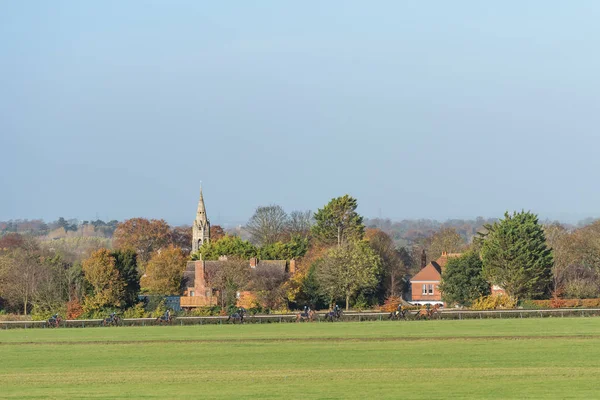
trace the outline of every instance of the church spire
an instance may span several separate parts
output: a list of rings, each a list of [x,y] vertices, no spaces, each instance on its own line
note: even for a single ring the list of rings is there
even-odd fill
[[[200,195],[198,204],[196,220],[207,220],[205,207],[202,189],[201,185],[200,187]]]
[[[210,223],[207,217],[206,212],[203,195],[202,188],[200,186],[200,195],[197,210],[197,214],[193,224],[192,231],[192,253],[197,252],[204,243],[210,242]]]

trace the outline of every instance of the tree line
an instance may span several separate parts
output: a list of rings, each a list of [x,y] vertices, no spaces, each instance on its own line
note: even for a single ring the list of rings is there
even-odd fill
[[[400,246],[383,225],[381,230],[357,213],[358,202],[348,194],[333,199],[315,212],[295,211],[288,213],[278,205],[259,206],[246,224],[241,235],[226,231],[217,225],[211,227],[211,242],[204,244],[196,254],[191,254],[191,227],[170,227],[165,221],[134,218],[116,224],[112,238],[84,237],[43,240],[35,236],[9,232],[0,236],[0,308],[12,312],[44,314],[63,309],[66,315],[95,316],[111,310],[140,309],[138,294],[181,295],[185,287],[183,273],[188,259],[216,260],[227,255],[228,263],[206,271],[208,283],[219,293],[219,305],[224,308],[235,306],[238,292],[250,291],[254,294],[253,306],[270,309],[294,308],[309,305],[314,308],[324,308],[336,303],[362,308],[379,305],[391,298],[397,298],[408,291],[410,276],[443,253],[463,253],[461,257],[450,259],[442,277],[442,292],[446,303],[467,306],[490,292],[490,285],[499,285],[514,299],[539,299],[555,297],[586,298],[600,296],[600,221],[579,227],[540,223],[536,215],[525,211],[507,214],[501,219],[482,223],[475,236],[469,239],[451,226],[440,226],[429,235],[410,246]],[[254,257],[264,260],[296,260],[296,270],[290,274],[275,268],[249,270],[248,260]]]

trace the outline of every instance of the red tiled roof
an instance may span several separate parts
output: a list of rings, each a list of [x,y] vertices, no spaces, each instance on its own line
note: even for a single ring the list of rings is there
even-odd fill
[[[412,277],[411,281],[441,281],[441,276],[440,271],[434,265],[435,262],[432,262],[419,271],[414,277]]]
[[[451,254],[444,254],[439,258],[435,261],[430,262],[429,264],[419,271],[416,275],[411,278],[411,281],[441,281],[441,274],[447,263],[449,258],[456,258],[462,255],[458,253],[453,253]]]

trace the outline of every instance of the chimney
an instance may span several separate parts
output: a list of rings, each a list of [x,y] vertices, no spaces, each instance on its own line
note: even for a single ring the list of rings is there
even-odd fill
[[[227,256],[225,255],[221,255],[220,257],[219,255],[218,261],[227,261]]]
[[[291,259],[289,262],[289,272],[290,274],[294,274],[296,269],[296,263],[295,259]]]
[[[446,257],[448,253],[445,251],[442,252],[442,257]]]
[[[250,267],[254,269],[255,267],[256,269],[257,263],[257,259],[256,257],[252,257],[251,259],[250,257]]]
[[[427,258],[426,253],[424,248],[421,255],[421,269],[425,267],[427,264]]]

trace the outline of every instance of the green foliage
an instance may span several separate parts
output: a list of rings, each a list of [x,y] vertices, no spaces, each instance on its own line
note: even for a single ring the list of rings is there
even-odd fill
[[[128,308],[133,306],[137,302],[140,289],[140,277],[137,266],[137,259],[135,251],[131,250],[119,250],[112,253],[112,255],[115,260],[115,267],[119,272],[120,277],[123,282],[124,286],[123,301],[122,308]]]
[[[311,308],[316,309],[326,308],[328,305],[328,300],[320,288],[316,271],[316,264],[310,265],[310,267],[300,286],[300,289],[295,298],[295,302],[300,308],[304,305],[309,305]]]
[[[545,235],[536,215],[529,212],[524,212],[510,214],[506,213],[504,219],[489,227],[489,231],[486,235],[481,248],[484,276],[491,282],[504,288],[509,296],[521,299],[539,298],[548,294],[551,281],[551,270],[553,263],[552,251],[547,247]]]
[[[41,306],[37,304],[34,304],[31,313],[32,320],[36,321],[40,321],[47,320],[53,315],[57,313],[63,318],[65,318],[66,312],[66,308],[65,304],[58,304],[52,308],[48,308]]]
[[[356,212],[357,204],[357,200],[345,194],[344,196],[332,199],[326,206],[318,210],[314,215],[315,224],[312,228],[312,233],[314,237],[323,243],[330,245],[335,244],[339,245],[349,241],[357,241],[363,239],[364,231],[363,218]]]
[[[483,276],[483,264],[479,256],[471,251],[458,258],[450,258],[442,275],[442,281],[440,285],[443,300],[450,305],[457,304],[463,306],[469,306],[473,301],[482,296],[486,296],[490,294],[490,285]]]
[[[339,299],[345,299],[346,307],[348,310],[350,298],[360,292],[367,292],[376,288],[381,267],[380,257],[370,248],[367,242],[352,242],[330,249],[323,258],[319,259],[315,264],[319,284],[324,294],[332,301]]]
[[[192,259],[196,260],[201,258],[205,260],[218,260],[220,256],[225,256],[243,259],[248,259],[257,256],[258,252],[257,248],[247,241],[243,240],[237,236],[226,235],[216,242],[204,243],[197,253],[192,255]]]
[[[353,304],[353,309],[356,310],[361,311],[369,308],[370,306],[368,299],[366,298],[364,294],[360,293],[355,300]]]
[[[144,304],[140,302],[141,303],[137,303],[133,306],[123,311],[123,318],[142,318],[146,317],[147,314],[144,308]]]
[[[295,236],[288,242],[278,242],[261,247],[258,251],[258,257],[263,260],[286,260],[297,259],[304,256],[308,250],[309,244],[308,239],[297,236]]]
[[[190,312],[190,316],[217,316],[221,315],[221,307],[219,306],[207,306],[205,307],[199,307],[194,309]]]

